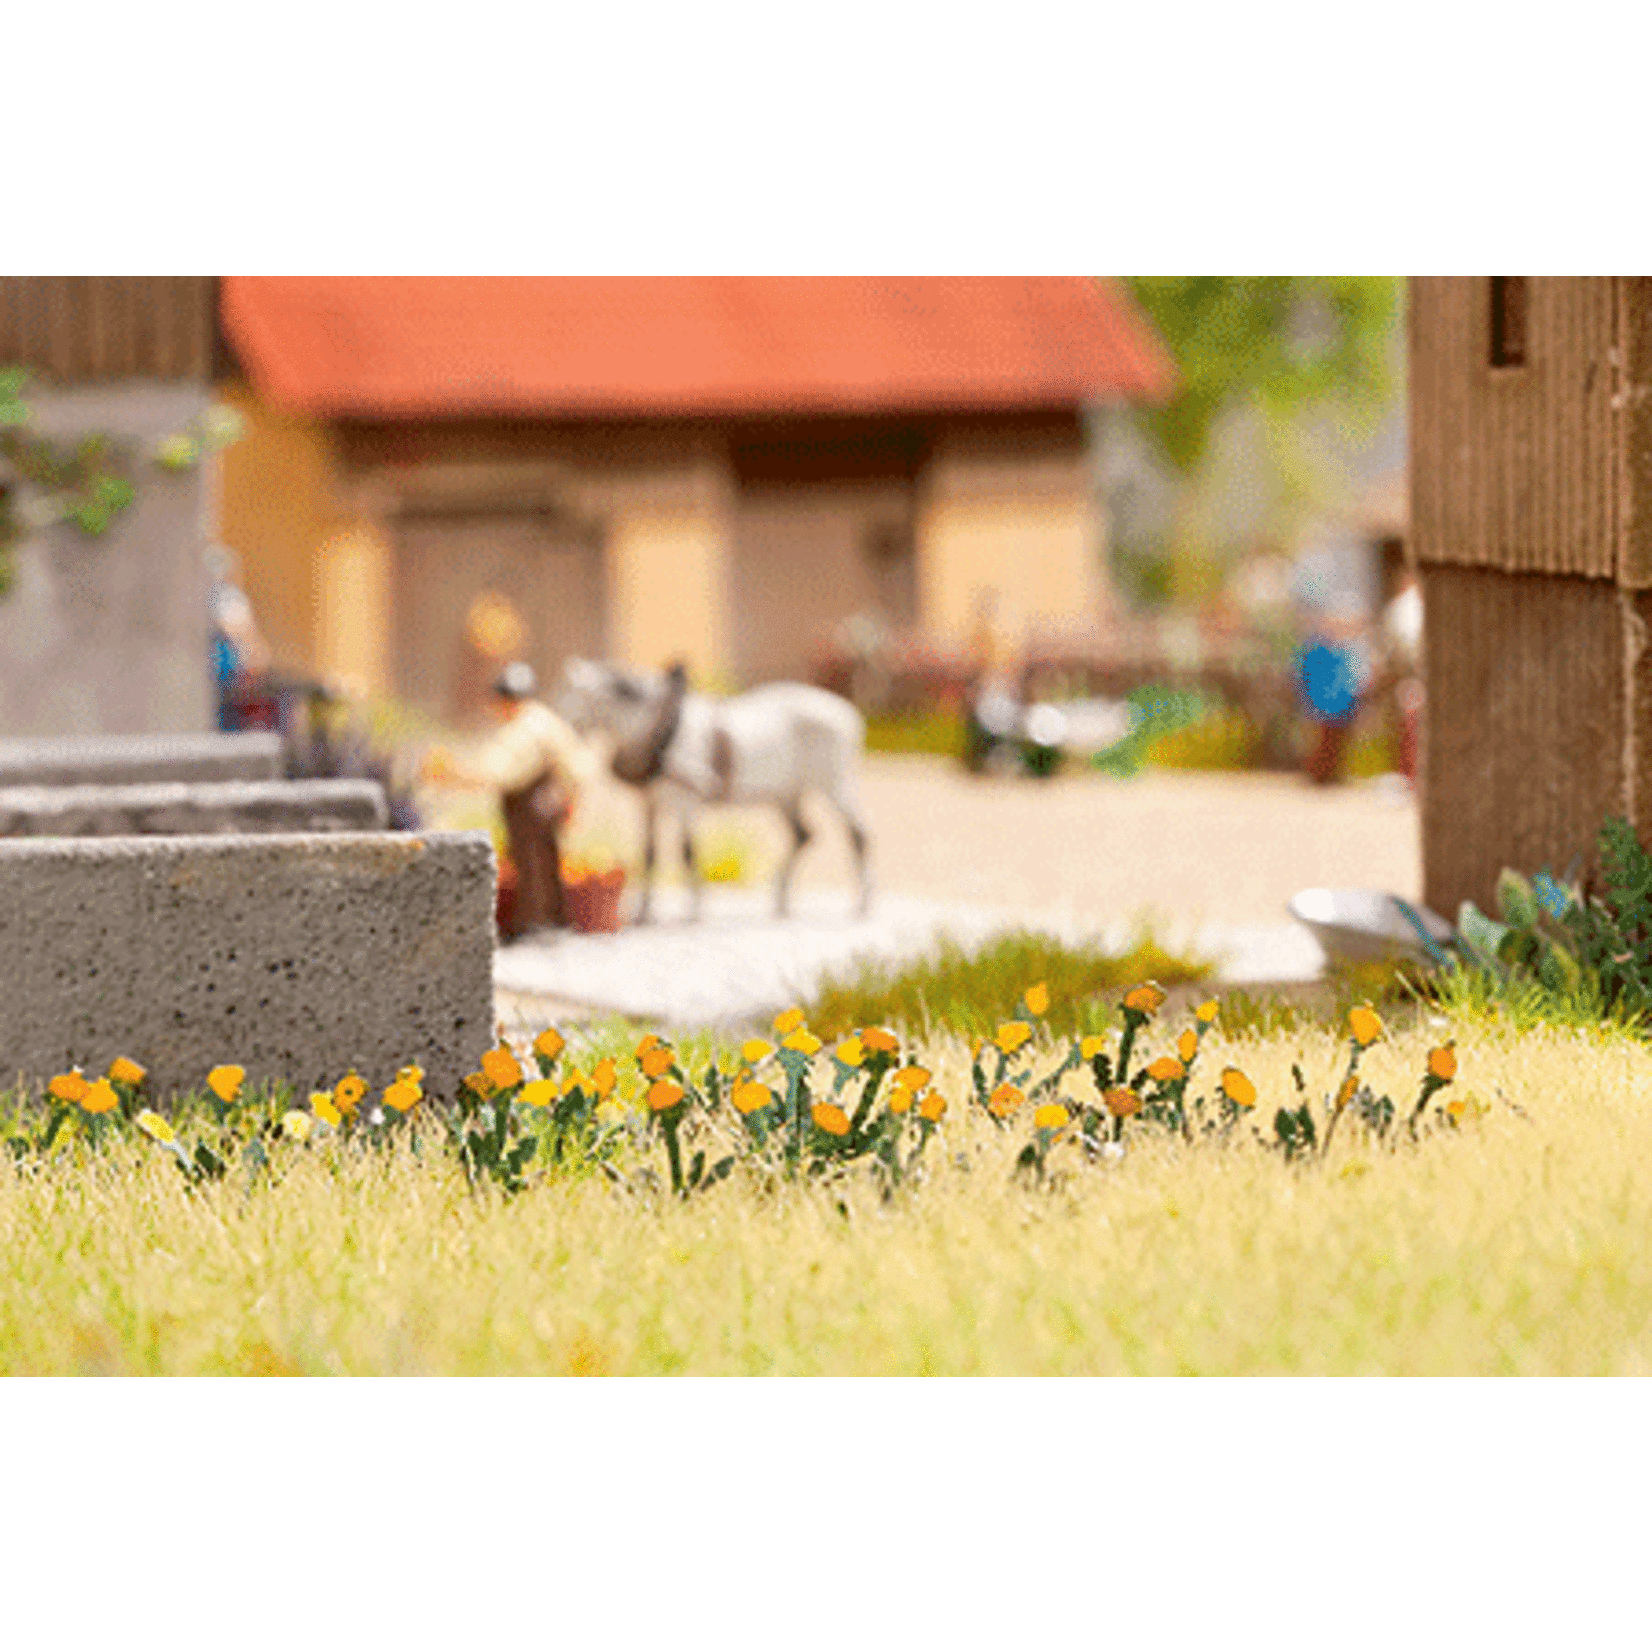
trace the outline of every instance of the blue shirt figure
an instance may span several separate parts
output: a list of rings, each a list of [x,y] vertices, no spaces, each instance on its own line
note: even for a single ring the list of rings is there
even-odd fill
[[[1302,693],[1316,721],[1342,724],[1351,718],[1358,704],[1362,676],[1359,652],[1351,646],[1318,640],[1306,647],[1299,658],[1299,682]]]

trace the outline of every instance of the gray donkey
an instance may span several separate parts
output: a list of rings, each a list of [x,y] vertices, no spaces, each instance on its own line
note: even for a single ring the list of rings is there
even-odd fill
[[[643,792],[646,808],[645,865],[640,920],[650,914],[659,815],[664,811],[678,817],[694,915],[700,912],[701,885],[693,845],[693,827],[700,807],[720,803],[769,803],[781,810],[791,827],[792,845],[781,865],[776,884],[776,914],[787,915],[795,860],[812,835],[801,814],[802,799],[811,791],[824,795],[843,819],[856,858],[860,913],[868,911],[871,895],[869,841],[858,797],[858,771],[864,744],[864,719],[851,703],[820,688],[798,683],[771,684],[726,700],[689,692],[681,665],[664,672],[643,672],[577,659],[568,661],[553,699],[555,709],[582,734],[602,730],[615,740],[614,773]]]

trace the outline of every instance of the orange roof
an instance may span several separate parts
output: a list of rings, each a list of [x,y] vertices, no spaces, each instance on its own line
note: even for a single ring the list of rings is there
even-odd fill
[[[1103,399],[1162,400],[1174,387],[1174,369],[1154,330],[1121,286],[1087,277],[610,277],[224,277],[220,293],[224,328],[258,391],[282,405],[323,415],[370,417],[500,414],[577,417],[998,410],[1067,407]]]

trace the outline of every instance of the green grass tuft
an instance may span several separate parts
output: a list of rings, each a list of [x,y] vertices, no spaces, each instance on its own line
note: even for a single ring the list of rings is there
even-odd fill
[[[1020,997],[1030,985],[1046,982],[1053,1004],[1045,1022],[1058,1035],[1101,1030],[1115,1018],[1117,1008],[1109,996],[1149,978],[1167,987],[1209,979],[1214,966],[1201,956],[1168,952],[1144,930],[1124,952],[1110,952],[1099,946],[1070,946],[1042,933],[1016,930],[971,951],[946,937],[926,957],[901,965],[866,960],[846,974],[827,977],[807,1006],[808,1022],[822,1037],[837,1037],[865,1025],[894,1025],[917,1031],[938,1027],[976,1035],[988,1035],[1002,1022],[1024,1015]]]

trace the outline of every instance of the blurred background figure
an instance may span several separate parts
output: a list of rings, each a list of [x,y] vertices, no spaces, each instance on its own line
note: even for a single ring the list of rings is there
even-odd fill
[[[1314,613],[1298,661],[1298,681],[1302,699],[1314,729],[1314,740],[1307,754],[1305,772],[1315,784],[1330,784],[1341,778],[1343,759],[1348,737],[1371,679],[1372,668],[1363,612],[1353,601],[1343,598]]]
[[[210,632],[219,729],[229,731],[278,726],[272,704],[267,719],[261,716],[267,696],[262,691],[272,656],[258,627],[250,601],[239,585],[235,554],[223,545],[212,545],[205,556],[209,580]]]
[[[1420,584],[1414,572],[1407,570],[1402,577],[1399,591],[1385,607],[1382,624],[1392,688],[1398,773],[1412,784],[1416,783],[1424,691],[1422,662],[1423,606]]]
[[[504,667],[493,686],[490,709],[497,728],[480,752],[466,764],[458,761],[443,747],[426,757],[423,778],[432,783],[492,790],[498,794],[514,881],[505,933],[512,937],[567,923],[559,842],[580,799],[595,777],[596,758],[572,727],[536,697],[538,681],[531,667],[519,660]]]

